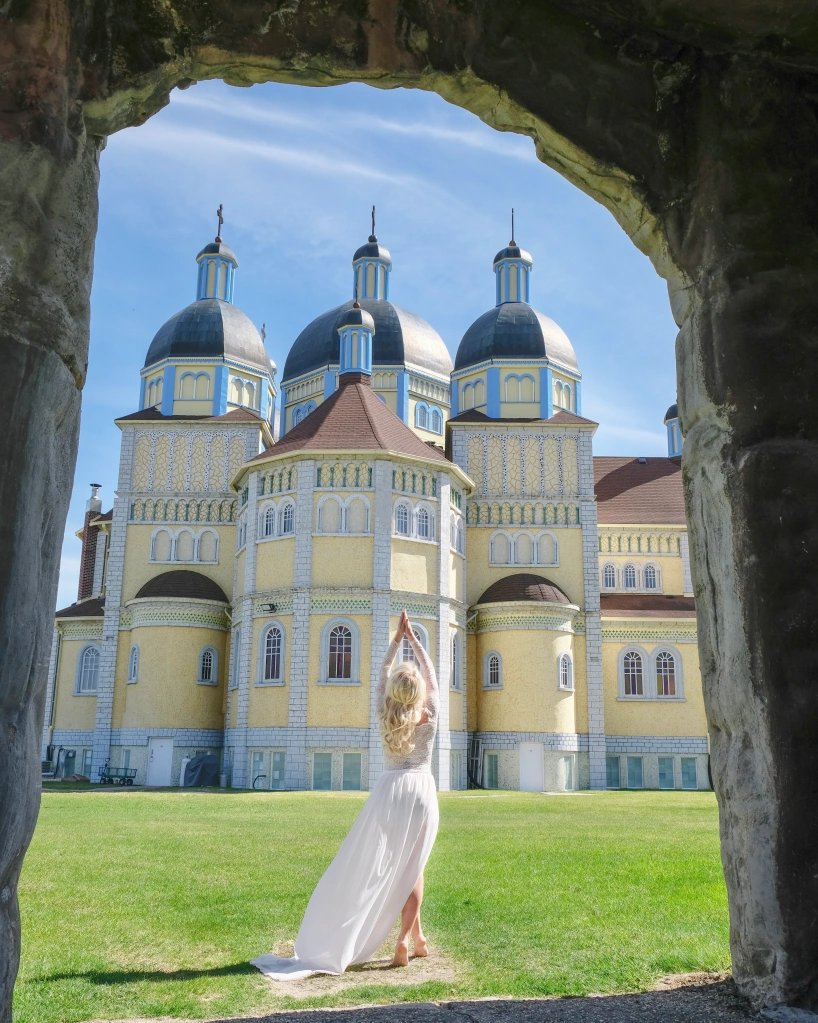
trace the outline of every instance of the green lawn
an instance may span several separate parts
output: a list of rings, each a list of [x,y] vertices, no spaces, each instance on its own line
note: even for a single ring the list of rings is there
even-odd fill
[[[556,797],[529,793],[454,793],[441,795],[441,831],[428,868],[424,918],[431,943],[455,962],[456,982],[394,987],[372,985],[296,1003],[276,993],[247,960],[295,936],[306,901],[364,799],[359,793],[48,792],[44,793],[39,823],[22,876],[23,960],[15,1000],[16,1023],[55,1023],[143,1016],[210,1018],[279,1008],[496,995],[533,996],[642,989],[668,973],[725,969],[729,966],[726,898],[719,857],[716,805],[712,794],[609,792]]]

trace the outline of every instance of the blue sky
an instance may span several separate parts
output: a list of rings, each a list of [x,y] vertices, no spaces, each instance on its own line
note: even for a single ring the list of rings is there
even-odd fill
[[[594,442],[596,454],[666,454],[663,412],[675,400],[674,327],[663,282],[605,210],[537,160],[530,139],[494,131],[472,115],[429,93],[351,85],[320,89],[275,85],[238,89],[212,82],[174,93],[170,105],[143,126],[113,135],[101,157],[100,211],[93,290],[89,371],[84,395],[78,464],[63,549],[58,607],[76,598],[80,545],[73,533],[80,528],[91,481],[101,483],[104,509],[113,503],[121,435],[112,420],[138,409],[140,368],[155,331],[173,314],[195,298],[196,252],[215,235],[217,205],[224,203],[224,238],[239,258],[235,301],[259,325],[267,323],[267,350],[281,370],[294,337],[315,316],[351,296],[351,256],[368,235],[370,206],[377,206],[377,235],[392,255],[391,299],[431,322],[454,354],[467,327],[494,303],[493,255],[510,240],[510,207],[516,209],[516,241],[533,253],[532,304],[560,324],[574,344],[583,376],[583,414],[601,423]]]

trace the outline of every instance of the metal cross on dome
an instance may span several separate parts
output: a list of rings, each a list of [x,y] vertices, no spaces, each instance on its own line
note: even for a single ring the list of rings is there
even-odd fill
[[[224,221],[223,214],[223,204],[220,204],[216,212],[217,212],[218,223],[217,234],[215,241],[217,242],[221,242],[221,229],[223,225]]]

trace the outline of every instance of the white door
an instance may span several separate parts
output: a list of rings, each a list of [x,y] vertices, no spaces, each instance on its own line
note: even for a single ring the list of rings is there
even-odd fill
[[[150,738],[148,748],[148,759],[146,785],[150,787],[163,787],[171,785],[171,772],[173,752],[173,738]]]
[[[520,766],[520,790],[525,791],[544,791],[544,748],[542,743],[521,743],[519,748]]]

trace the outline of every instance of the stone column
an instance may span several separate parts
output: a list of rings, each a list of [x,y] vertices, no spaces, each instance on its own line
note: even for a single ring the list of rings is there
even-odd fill
[[[720,809],[722,853],[729,895],[734,976],[742,992],[757,1005],[789,1004],[818,1010],[818,817],[814,785],[818,772],[818,588],[818,418],[815,401],[818,367],[818,203],[814,186],[818,164],[818,125],[812,96],[783,72],[738,59],[713,63],[698,76],[696,119],[683,134],[696,143],[684,156],[698,177],[669,232],[695,275],[677,344],[681,419],[685,437],[683,460],[702,675],[710,728],[713,776]]]
[[[293,599],[292,632],[289,645],[290,660],[287,742],[285,770],[286,788],[305,789],[307,782],[306,764],[307,708],[309,679],[310,613],[312,570],[313,501],[316,467],[313,459],[298,462],[297,473],[295,516],[295,545],[293,575]]]
[[[370,686],[369,773],[368,783],[370,790],[384,769],[383,749],[377,707],[377,689],[381,665],[390,641],[392,536],[393,530],[393,494],[392,479],[393,463],[385,460],[377,460],[374,465],[373,477],[374,493],[372,516],[373,544],[373,588]]]
[[[67,19],[51,22],[41,3],[30,11],[30,23],[18,29],[0,21],[4,44],[0,138],[0,207],[4,225],[0,237],[0,431],[3,441],[0,463],[0,660],[0,815],[3,837],[0,847],[0,1020],[10,1020],[12,988],[18,969],[20,934],[16,889],[22,860],[36,821],[40,795],[40,747],[60,552],[76,457],[80,396],[86,369],[92,255],[97,213],[98,147],[84,135],[60,70],[69,53]]]

